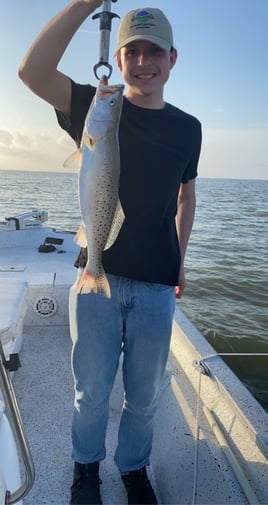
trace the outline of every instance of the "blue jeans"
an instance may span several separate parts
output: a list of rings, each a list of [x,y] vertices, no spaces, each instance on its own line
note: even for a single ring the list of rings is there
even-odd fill
[[[145,283],[111,275],[108,275],[111,291],[111,299],[93,293],[77,295],[73,286],[70,297],[70,325],[73,342],[72,363],[75,386],[75,398],[72,425],[73,459],[80,463],[88,463],[103,460],[106,454],[105,445],[105,438],[108,420],[109,399],[118,367],[120,355],[123,351],[123,380],[125,397],[118,435],[118,443],[115,455],[115,461],[121,473],[138,469],[148,464],[152,446],[153,420],[157,404],[161,382],[166,365],[169,349],[175,305],[175,295],[173,287],[157,284]]]

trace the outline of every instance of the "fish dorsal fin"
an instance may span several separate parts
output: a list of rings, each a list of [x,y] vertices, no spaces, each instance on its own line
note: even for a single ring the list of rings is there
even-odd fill
[[[82,154],[80,149],[78,149],[78,150],[71,154],[65,161],[63,165],[65,168],[80,169],[82,162]]]
[[[124,221],[125,217],[121,204],[119,199],[118,199],[116,208],[113,221],[111,227],[107,241],[104,250],[109,249],[114,243],[118,235]]]

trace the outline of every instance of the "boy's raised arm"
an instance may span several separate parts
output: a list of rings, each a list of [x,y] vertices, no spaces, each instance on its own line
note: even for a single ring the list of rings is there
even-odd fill
[[[70,78],[59,71],[57,67],[62,57],[64,52],[72,38],[84,20],[97,8],[102,4],[102,0],[74,0],[50,20],[38,36],[29,49],[21,63],[18,73],[20,78],[29,89],[56,108],[69,115],[70,113],[71,89],[71,83]]]

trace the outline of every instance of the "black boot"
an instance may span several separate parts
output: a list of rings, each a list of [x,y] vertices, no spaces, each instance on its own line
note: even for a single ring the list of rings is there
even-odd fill
[[[133,471],[128,472],[127,474],[121,475],[123,482],[127,492],[128,498],[128,505],[157,505],[157,499],[153,489],[147,475],[146,467],[144,467],[139,470]]]
[[[71,487],[71,498],[70,505],[102,505],[102,502],[100,494],[100,487],[101,481],[99,478],[99,462],[97,462],[86,464],[82,464],[75,462],[74,471],[74,478],[73,483]]]

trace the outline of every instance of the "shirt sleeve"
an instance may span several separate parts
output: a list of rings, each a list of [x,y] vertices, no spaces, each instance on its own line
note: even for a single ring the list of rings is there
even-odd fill
[[[81,141],[85,118],[91,102],[96,92],[96,88],[88,84],[79,84],[71,81],[72,85],[71,102],[71,116],[69,116],[60,111],[55,109],[56,114],[59,125],[70,135],[79,147]]]
[[[192,145],[192,155],[191,159],[184,172],[182,180],[182,183],[185,184],[189,182],[189,180],[196,178],[198,174],[198,164],[201,150],[202,138],[202,132],[201,123],[195,118],[193,125],[193,130],[190,137]]]

